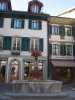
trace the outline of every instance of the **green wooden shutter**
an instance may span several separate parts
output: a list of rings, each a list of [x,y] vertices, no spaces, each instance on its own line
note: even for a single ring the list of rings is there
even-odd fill
[[[14,28],[14,20],[16,19],[11,19],[11,28]]]
[[[4,27],[3,26],[4,20],[4,18],[0,18],[0,28]]]
[[[59,26],[59,30],[60,36],[65,36],[65,27],[63,26]]]
[[[9,36],[5,36],[3,39],[3,50],[11,50],[11,37]]]
[[[22,41],[21,48],[22,51],[30,51],[30,38],[26,37],[22,37]]]
[[[29,20],[29,29],[31,29],[32,20]]]
[[[40,38],[39,41],[39,50],[42,51],[43,51],[43,38]]]
[[[75,43],[73,46],[73,55],[75,58]]]
[[[50,25],[48,25],[48,34],[51,35],[52,33],[52,26]]]
[[[72,28],[72,34],[75,38],[75,25],[73,25]]]
[[[52,55],[52,44],[49,44],[49,55]]]
[[[42,23],[43,22],[39,21],[39,30],[43,29],[42,28]]]
[[[22,20],[21,28],[24,29],[24,20]]]
[[[61,44],[60,47],[60,55],[62,55],[62,56],[66,55],[66,48],[65,44]]]

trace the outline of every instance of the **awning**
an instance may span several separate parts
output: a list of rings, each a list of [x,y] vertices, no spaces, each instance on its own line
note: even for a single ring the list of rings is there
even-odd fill
[[[52,65],[55,67],[75,67],[75,61],[71,60],[67,61],[69,60],[52,60]]]

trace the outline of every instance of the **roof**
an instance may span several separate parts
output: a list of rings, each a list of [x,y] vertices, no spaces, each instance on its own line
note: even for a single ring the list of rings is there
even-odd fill
[[[0,17],[7,18],[16,18],[29,19],[39,20],[43,20],[47,21],[47,20],[49,16],[48,14],[40,13],[36,13],[38,14],[28,12],[16,11],[0,11]]]
[[[74,11],[75,11],[75,7],[73,8],[72,8],[63,12],[56,16],[61,16],[65,14],[70,13]]]
[[[71,25],[75,24],[75,18],[71,18],[61,17],[54,16],[50,16],[48,20],[50,24],[54,24],[67,25]]]

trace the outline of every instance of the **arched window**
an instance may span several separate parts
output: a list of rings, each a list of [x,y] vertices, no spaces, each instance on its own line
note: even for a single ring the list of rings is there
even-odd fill
[[[17,77],[18,75],[18,70],[19,62],[17,60],[13,60],[15,61],[12,61],[11,66],[11,75]]]

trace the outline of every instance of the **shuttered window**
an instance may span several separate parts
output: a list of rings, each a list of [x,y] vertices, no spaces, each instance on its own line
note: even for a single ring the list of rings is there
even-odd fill
[[[73,46],[73,55],[75,58],[75,43]]]
[[[21,49],[21,38],[17,37],[13,37],[12,40],[12,51],[20,51]]]
[[[66,45],[66,55],[71,56],[72,56],[72,45]]]
[[[49,55],[52,55],[52,44],[49,44]]]
[[[11,28],[15,28],[22,29],[24,28],[24,20],[20,19],[12,19],[11,22]]]
[[[57,44],[53,44],[52,47],[52,54],[55,55],[59,55],[59,45]]]
[[[50,25],[48,25],[48,34],[51,35],[52,33],[52,26]]]
[[[65,44],[61,44],[60,47],[60,55],[62,55],[62,56],[66,55],[66,48]]]
[[[9,36],[5,36],[3,39],[3,50],[11,50],[11,37]]]
[[[42,26],[42,22],[37,20],[29,20],[29,29],[41,30]]]
[[[75,25],[73,25],[72,28],[72,34],[74,38],[75,36]]]
[[[63,26],[59,26],[59,32],[60,36],[65,36],[65,27]]]
[[[0,28],[4,27],[3,26],[4,20],[3,18],[0,18]]]
[[[40,39],[36,38],[31,38],[31,50],[38,50],[43,51],[43,38],[38,38]]]
[[[43,51],[43,47],[44,49],[43,44],[43,38],[40,38],[39,41],[39,50],[42,51]]]
[[[22,37],[21,48],[22,51],[30,51],[30,38],[28,37]]]
[[[59,35],[59,26],[53,25],[52,26],[52,35]]]

